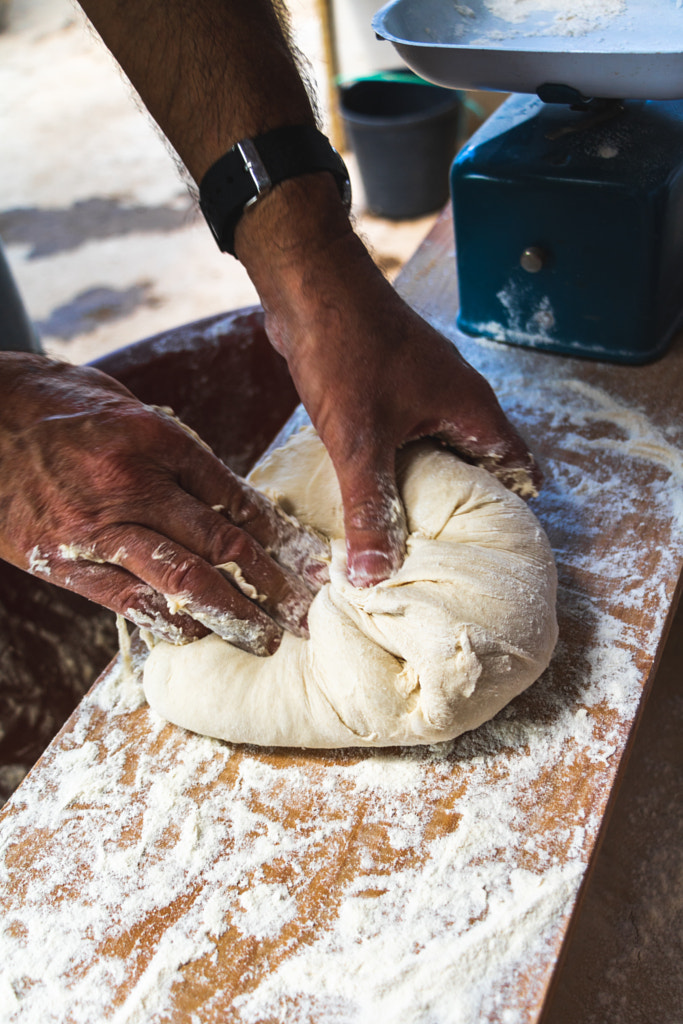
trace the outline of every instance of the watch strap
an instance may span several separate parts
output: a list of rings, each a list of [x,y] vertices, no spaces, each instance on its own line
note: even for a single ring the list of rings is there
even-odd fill
[[[329,171],[335,177],[341,198],[349,209],[351,195],[348,171],[341,157],[322,133],[311,125],[282,126],[252,139],[243,139],[210,167],[200,182],[200,206],[221,251],[235,255],[234,244],[235,231],[245,209],[257,201],[275,186],[289,178],[321,171]]]

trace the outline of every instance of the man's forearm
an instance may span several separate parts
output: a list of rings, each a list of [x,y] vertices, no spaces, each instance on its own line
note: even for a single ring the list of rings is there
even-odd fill
[[[314,113],[272,0],[83,0],[83,7],[198,184],[210,166],[238,141],[287,124],[314,124]],[[238,223],[235,239],[237,253],[254,282],[268,314],[306,314],[311,298],[317,306],[330,278],[323,264],[335,265],[335,257],[321,261],[322,251],[353,232],[332,175],[325,172],[288,180],[248,210]],[[271,337],[289,359],[287,340],[270,315],[268,321]],[[368,254],[362,251],[361,260],[369,265]]]
[[[280,125],[314,123],[313,110],[271,0],[82,0],[82,7],[140,95],[147,108],[178,153],[195,181],[199,182],[210,165],[242,138],[253,137]]]

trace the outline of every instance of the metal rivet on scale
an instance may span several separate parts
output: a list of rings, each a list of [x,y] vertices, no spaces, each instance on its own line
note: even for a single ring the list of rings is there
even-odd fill
[[[537,273],[547,264],[547,254],[540,248],[535,246],[531,246],[524,249],[520,257],[520,266],[529,273]]]

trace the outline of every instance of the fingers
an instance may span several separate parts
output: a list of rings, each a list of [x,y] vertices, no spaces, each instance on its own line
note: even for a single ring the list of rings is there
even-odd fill
[[[94,548],[62,545],[60,554],[53,555],[34,549],[29,570],[111,609],[173,644],[186,643],[214,632],[237,647],[259,656],[271,655],[279,647],[283,628],[301,637],[308,637],[307,614],[312,598],[311,591],[296,580],[273,581],[271,574],[257,570],[245,574],[235,561],[213,568],[200,558],[150,531],[129,527],[120,529],[119,543]],[[247,577],[270,584],[272,598],[247,581]],[[287,595],[278,603],[278,593],[284,590]],[[274,565],[275,574],[283,571]],[[262,554],[261,562],[270,561]]]
[[[171,502],[159,506],[147,516],[151,527],[149,540],[144,536],[141,527],[136,534],[139,545],[134,551],[128,551],[128,564],[136,574],[158,589],[171,584],[177,588],[193,589],[202,581],[215,587],[220,584],[220,594],[225,595],[227,588],[240,590],[284,628],[298,636],[307,636],[307,613],[316,587],[310,586],[298,575],[276,563],[249,533],[226,520],[222,514],[207,507],[189,495],[178,491]],[[192,581],[184,580],[189,552],[193,552],[203,570],[211,569],[211,579],[203,576]],[[108,551],[115,551],[119,534],[110,532],[107,536],[98,538],[98,551],[104,545]],[[317,566],[327,571],[326,563],[316,562]]]
[[[195,534],[192,552],[173,540],[141,527],[118,528],[99,538],[96,547],[98,558],[116,561],[164,597],[171,612],[182,611],[238,647],[260,654],[271,653],[278,645],[283,627],[299,637],[308,637],[307,614],[313,594],[301,581],[275,564],[246,533],[228,524],[216,513],[210,513],[217,526],[204,544],[199,528]],[[167,522],[167,531],[172,525],[173,519],[171,515]],[[209,562],[201,554],[208,551]]]
[[[472,435],[450,423],[445,423],[433,433],[469,461],[493,474],[508,488],[522,497],[529,498],[537,495],[542,482],[542,475],[534,457],[521,437],[507,419],[491,393],[492,403],[480,407],[476,435]]]
[[[199,499],[208,507],[202,515],[194,504],[186,509],[187,519],[179,515],[173,539],[190,548],[190,535],[196,539],[197,533],[203,531],[207,536],[217,531],[216,523],[209,520],[215,510],[231,524],[246,532],[282,567],[299,578],[315,593],[329,580],[329,548],[327,543],[313,531],[304,527],[275,503],[234,474],[210,453],[202,451],[194,453],[194,457],[184,466],[179,483],[187,493]],[[222,549],[213,553],[223,561],[229,561]],[[218,564],[215,558],[210,558],[213,564]],[[163,532],[169,533],[166,524]]]
[[[531,451],[525,450],[521,452],[512,452],[499,457],[489,455],[473,456],[474,464],[486,470],[500,480],[503,485],[521,497],[527,499],[537,496],[542,483],[542,474]]]
[[[330,556],[328,543],[310,529],[304,527],[291,516],[287,515],[280,506],[255,489],[248,488],[248,505],[256,511],[252,519],[243,519],[243,525],[249,532],[275,559],[279,564],[302,578],[315,594],[329,579],[329,568]]]
[[[147,629],[169,643],[180,644],[191,642],[208,634],[209,629],[185,614],[171,612],[164,597],[120,567],[86,561],[48,557],[36,572],[52,582],[67,588],[123,616],[141,628]]]
[[[307,614],[313,594],[301,581],[277,565],[247,533],[225,522],[217,513],[211,513],[218,524],[205,544],[198,527],[193,546],[196,553],[190,553],[184,546],[149,531],[136,530],[136,545],[126,556],[125,565],[160,592],[178,596],[187,611],[223,637],[221,618],[224,608],[231,615],[264,623],[271,620],[297,636],[308,637]],[[173,525],[170,518],[167,529]]]
[[[531,497],[537,493],[542,481],[542,475],[527,445],[505,414],[488,382],[457,351],[450,343],[440,338],[440,349],[431,363],[436,375],[433,386],[428,392],[427,415],[422,422],[421,429],[412,432],[411,440],[421,436],[433,436],[439,438],[464,458],[494,474],[504,485],[524,497]],[[409,404],[410,408],[426,408],[417,395]],[[413,368],[413,377],[418,378],[417,368]]]
[[[407,531],[404,511],[397,489],[393,464],[394,452],[390,453],[391,467],[381,465],[380,461],[358,461],[353,458],[341,468],[337,469],[345,513],[345,528],[349,579],[355,587],[370,587],[391,576],[401,566],[404,556]]]
[[[97,544],[88,547],[62,546],[58,554],[41,558],[38,569],[52,580],[106,606],[173,643],[182,643],[214,632],[235,646],[261,656],[274,653],[280,643],[283,627],[306,636],[306,615],[311,598],[310,592],[300,584],[298,594],[288,593],[277,613],[280,624],[259,606],[265,596],[248,582],[236,563],[231,563],[232,574],[215,569],[198,556],[144,528],[131,526],[114,529]]]

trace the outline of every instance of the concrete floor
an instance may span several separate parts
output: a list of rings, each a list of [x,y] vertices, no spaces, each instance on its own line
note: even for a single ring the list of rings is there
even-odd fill
[[[11,0],[9,26],[0,36],[0,136],[3,140],[3,159],[0,165],[0,235],[27,307],[48,352],[75,363],[82,362],[146,336],[204,316],[257,302],[257,296],[240,264],[219,253],[182,182],[169,149],[147,115],[141,111],[109,54],[88,28],[82,15],[68,0]],[[351,154],[346,154],[351,169],[358,226],[385,272],[392,277],[416,248],[433,222],[433,217],[397,223],[370,216],[364,209],[361,183]],[[324,101],[326,76],[320,28],[312,0],[293,0],[291,6],[297,45],[309,58],[320,96]]]

